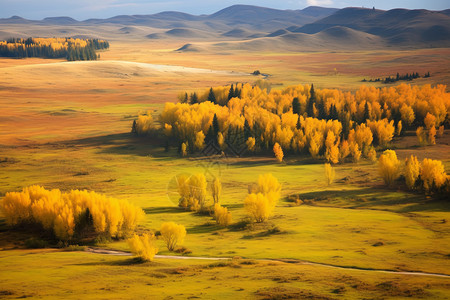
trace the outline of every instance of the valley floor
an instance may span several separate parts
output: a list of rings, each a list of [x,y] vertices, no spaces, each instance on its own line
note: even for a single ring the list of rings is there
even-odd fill
[[[273,157],[201,157],[179,158],[174,148],[165,153],[163,146],[150,139],[139,139],[130,134],[132,122],[139,112],[149,110],[156,116],[166,101],[176,101],[177,94],[238,82],[252,82],[262,78],[249,75],[254,69],[268,74],[273,87],[312,82],[320,88],[335,87],[353,90],[366,78],[406,72],[431,72],[433,77],[416,80],[413,84],[450,83],[448,71],[449,49],[433,49],[347,53],[321,52],[290,54],[282,53],[179,53],[172,50],[179,46],[174,42],[158,48],[151,42],[140,44],[115,43],[96,63],[63,63],[37,59],[21,60],[0,59],[0,189],[0,196],[33,184],[64,190],[87,189],[130,201],[144,209],[146,216],[138,231],[157,229],[163,222],[172,221],[185,225],[188,232],[184,246],[193,252],[190,256],[233,258],[229,260],[174,260],[157,257],[153,263],[140,264],[128,257],[90,253],[74,247],[70,249],[23,249],[29,233],[9,230],[0,214],[0,298],[36,297],[49,298],[123,299],[128,298],[173,299],[199,298],[212,299],[234,298],[279,299],[394,299],[405,298],[444,299],[450,297],[450,278],[444,277],[374,272],[370,270],[437,273],[450,276],[450,203],[407,191],[401,184],[389,190],[382,184],[376,165],[366,161],[336,165],[336,183],[325,185],[323,163],[304,157],[286,157],[284,164],[278,164]],[[202,216],[178,209],[178,196],[173,181],[178,174],[192,174],[204,172],[208,179],[218,176],[223,184],[222,204],[230,210],[236,225],[226,229],[218,227],[210,216]],[[249,186],[263,173],[271,173],[282,183],[282,199],[267,224],[244,227],[237,226],[244,217],[243,202]],[[401,161],[411,155],[442,160],[448,171],[450,166],[450,134],[447,130],[436,146],[419,147],[413,131],[395,140],[396,151]],[[100,247],[129,252],[125,241],[114,241]],[[354,269],[344,269],[299,263],[300,260]],[[289,200],[289,196],[299,197],[305,203],[298,206]],[[161,255],[169,255],[162,242],[158,241]],[[149,68],[147,63],[171,67]]]

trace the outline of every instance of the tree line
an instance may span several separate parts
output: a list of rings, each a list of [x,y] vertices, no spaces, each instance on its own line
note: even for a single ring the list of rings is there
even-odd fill
[[[272,152],[291,154],[308,154],[315,158],[323,158],[333,163],[342,162],[350,158],[356,162],[362,157],[372,159],[376,153],[374,147],[386,149],[394,135],[400,135],[406,129],[420,129],[418,134],[425,135],[432,145],[438,126],[442,132],[444,124],[449,125],[450,94],[445,92],[445,86],[441,85],[434,86],[426,85],[420,87],[403,84],[394,87],[382,88],[362,86],[354,94],[337,89],[315,89],[313,85],[299,85],[271,91],[247,84],[236,85],[211,88],[195,95],[195,102],[189,101],[190,96],[182,95],[180,103],[167,103],[158,118],[159,127],[150,113],[139,116],[133,125],[133,131],[140,135],[145,135],[151,132],[161,132],[165,137],[168,144],[177,146],[183,155],[203,151],[209,147],[222,151],[233,151],[239,154],[243,148],[251,153]]]
[[[107,41],[98,39],[87,39],[65,38],[29,38],[25,39],[19,38],[11,38],[5,41],[0,41],[0,57],[21,58],[39,57],[42,58],[65,58],[69,61],[84,60],[97,60],[99,57],[95,50],[108,49],[110,44]]]
[[[421,77],[418,72],[414,72],[410,74],[408,73],[401,75],[398,73],[394,76],[389,76],[384,78],[379,78],[366,80],[365,78],[361,81],[364,82],[381,82],[385,84],[394,83],[398,81],[410,81]],[[428,72],[424,74],[423,78],[427,78],[431,77],[430,72]]]

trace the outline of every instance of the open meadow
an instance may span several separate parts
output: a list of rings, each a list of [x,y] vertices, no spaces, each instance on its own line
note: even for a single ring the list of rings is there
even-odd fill
[[[355,162],[348,160],[334,165],[335,181],[327,185],[324,167],[325,158],[314,159],[307,154],[297,155],[287,151],[280,164],[270,150],[256,154],[246,151],[241,155],[190,153],[182,158],[177,146],[163,140],[160,135],[138,136],[132,132],[133,121],[143,114],[151,115],[156,126],[163,126],[158,119],[167,102],[177,103],[180,95],[238,83],[269,83],[272,90],[280,90],[293,85],[313,83],[316,89],[339,89],[345,92],[355,92],[362,84],[382,88],[390,85],[362,80],[413,72],[433,74],[407,83],[416,86],[444,84],[446,93],[450,93],[450,48],[427,48],[331,49],[292,52],[268,48],[249,50],[227,45],[223,52],[203,38],[194,44],[199,51],[176,51],[190,41],[181,39],[144,40],[99,32],[109,39],[110,49],[99,51],[100,60],[67,62],[63,59],[28,58],[24,59],[0,58],[0,197],[33,185],[68,192],[75,189],[93,191],[130,202],[146,213],[135,229],[138,234],[158,232],[164,222],[173,222],[184,225],[187,232],[181,253],[169,251],[160,237],[154,241],[159,250],[153,261],[143,262],[131,257],[127,239],[113,238],[96,239],[87,243],[73,242],[59,243],[38,229],[10,228],[4,211],[0,211],[0,298],[134,299],[401,299],[405,298],[446,299],[450,297],[450,201],[445,197],[406,188],[404,176],[388,187],[379,174],[378,163],[365,158]],[[225,227],[217,224],[212,213],[190,211],[179,207],[180,196],[177,181],[180,175],[190,175],[203,173],[208,183],[217,177],[223,186],[220,204],[232,214],[232,223]],[[414,128],[409,128],[389,142],[388,147],[376,147],[378,157],[387,149],[394,149],[403,167],[405,159],[415,154],[420,162],[426,158],[442,161],[447,173],[450,169],[450,135],[447,112],[443,135],[432,145],[419,144]],[[260,175],[270,173],[281,183],[281,194],[271,216],[263,222],[249,222],[243,202]],[[252,75],[258,69],[263,75]],[[208,190],[207,199],[213,201]]]

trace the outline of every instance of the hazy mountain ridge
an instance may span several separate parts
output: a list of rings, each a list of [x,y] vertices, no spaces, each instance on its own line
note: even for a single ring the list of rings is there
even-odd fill
[[[311,6],[301,10],[283,10],[247,5],[234,5],[209,15],[193,15],[181,12],[168,11],[150,15],[120,15],[105,19],[91,19],[79,21],[69,17],[49,17],[39,21],[28,20],[17,16],[0,20],[0,24],[5,25],[0,32],[0,38],[50,35],[48,36],[89,36],[110,39],[150,39],[154,40],[165,39],[179,40],[181,44],[179,51],[188,51],[219,48],[223,50],[232,49],[251,49],[265,51],[275,50],[297,51],[304,49],[317,49],[382,48],[387,46],[410,47],[450,47],[450,9],[441,11],[394,9],[388,11],[353,7],[340,9],[317,7]],[[181,48],[184,43],[189,45]]]

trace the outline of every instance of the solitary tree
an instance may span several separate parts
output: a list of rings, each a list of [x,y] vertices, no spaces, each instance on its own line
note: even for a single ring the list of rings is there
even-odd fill
[[[169,251],[173,251],[177,245],[183,242],[186,235],[186,231],[184,226],[173,222],[166,222],[161,225],[160,232],[162,237],[166,244],[167,248]]]
[[[398,176],[398,174],[400,163],[394,150],[387,150],[383,152],[383,153],[379,158],[379,171],[384,181],[387,185],[391,185]]]

